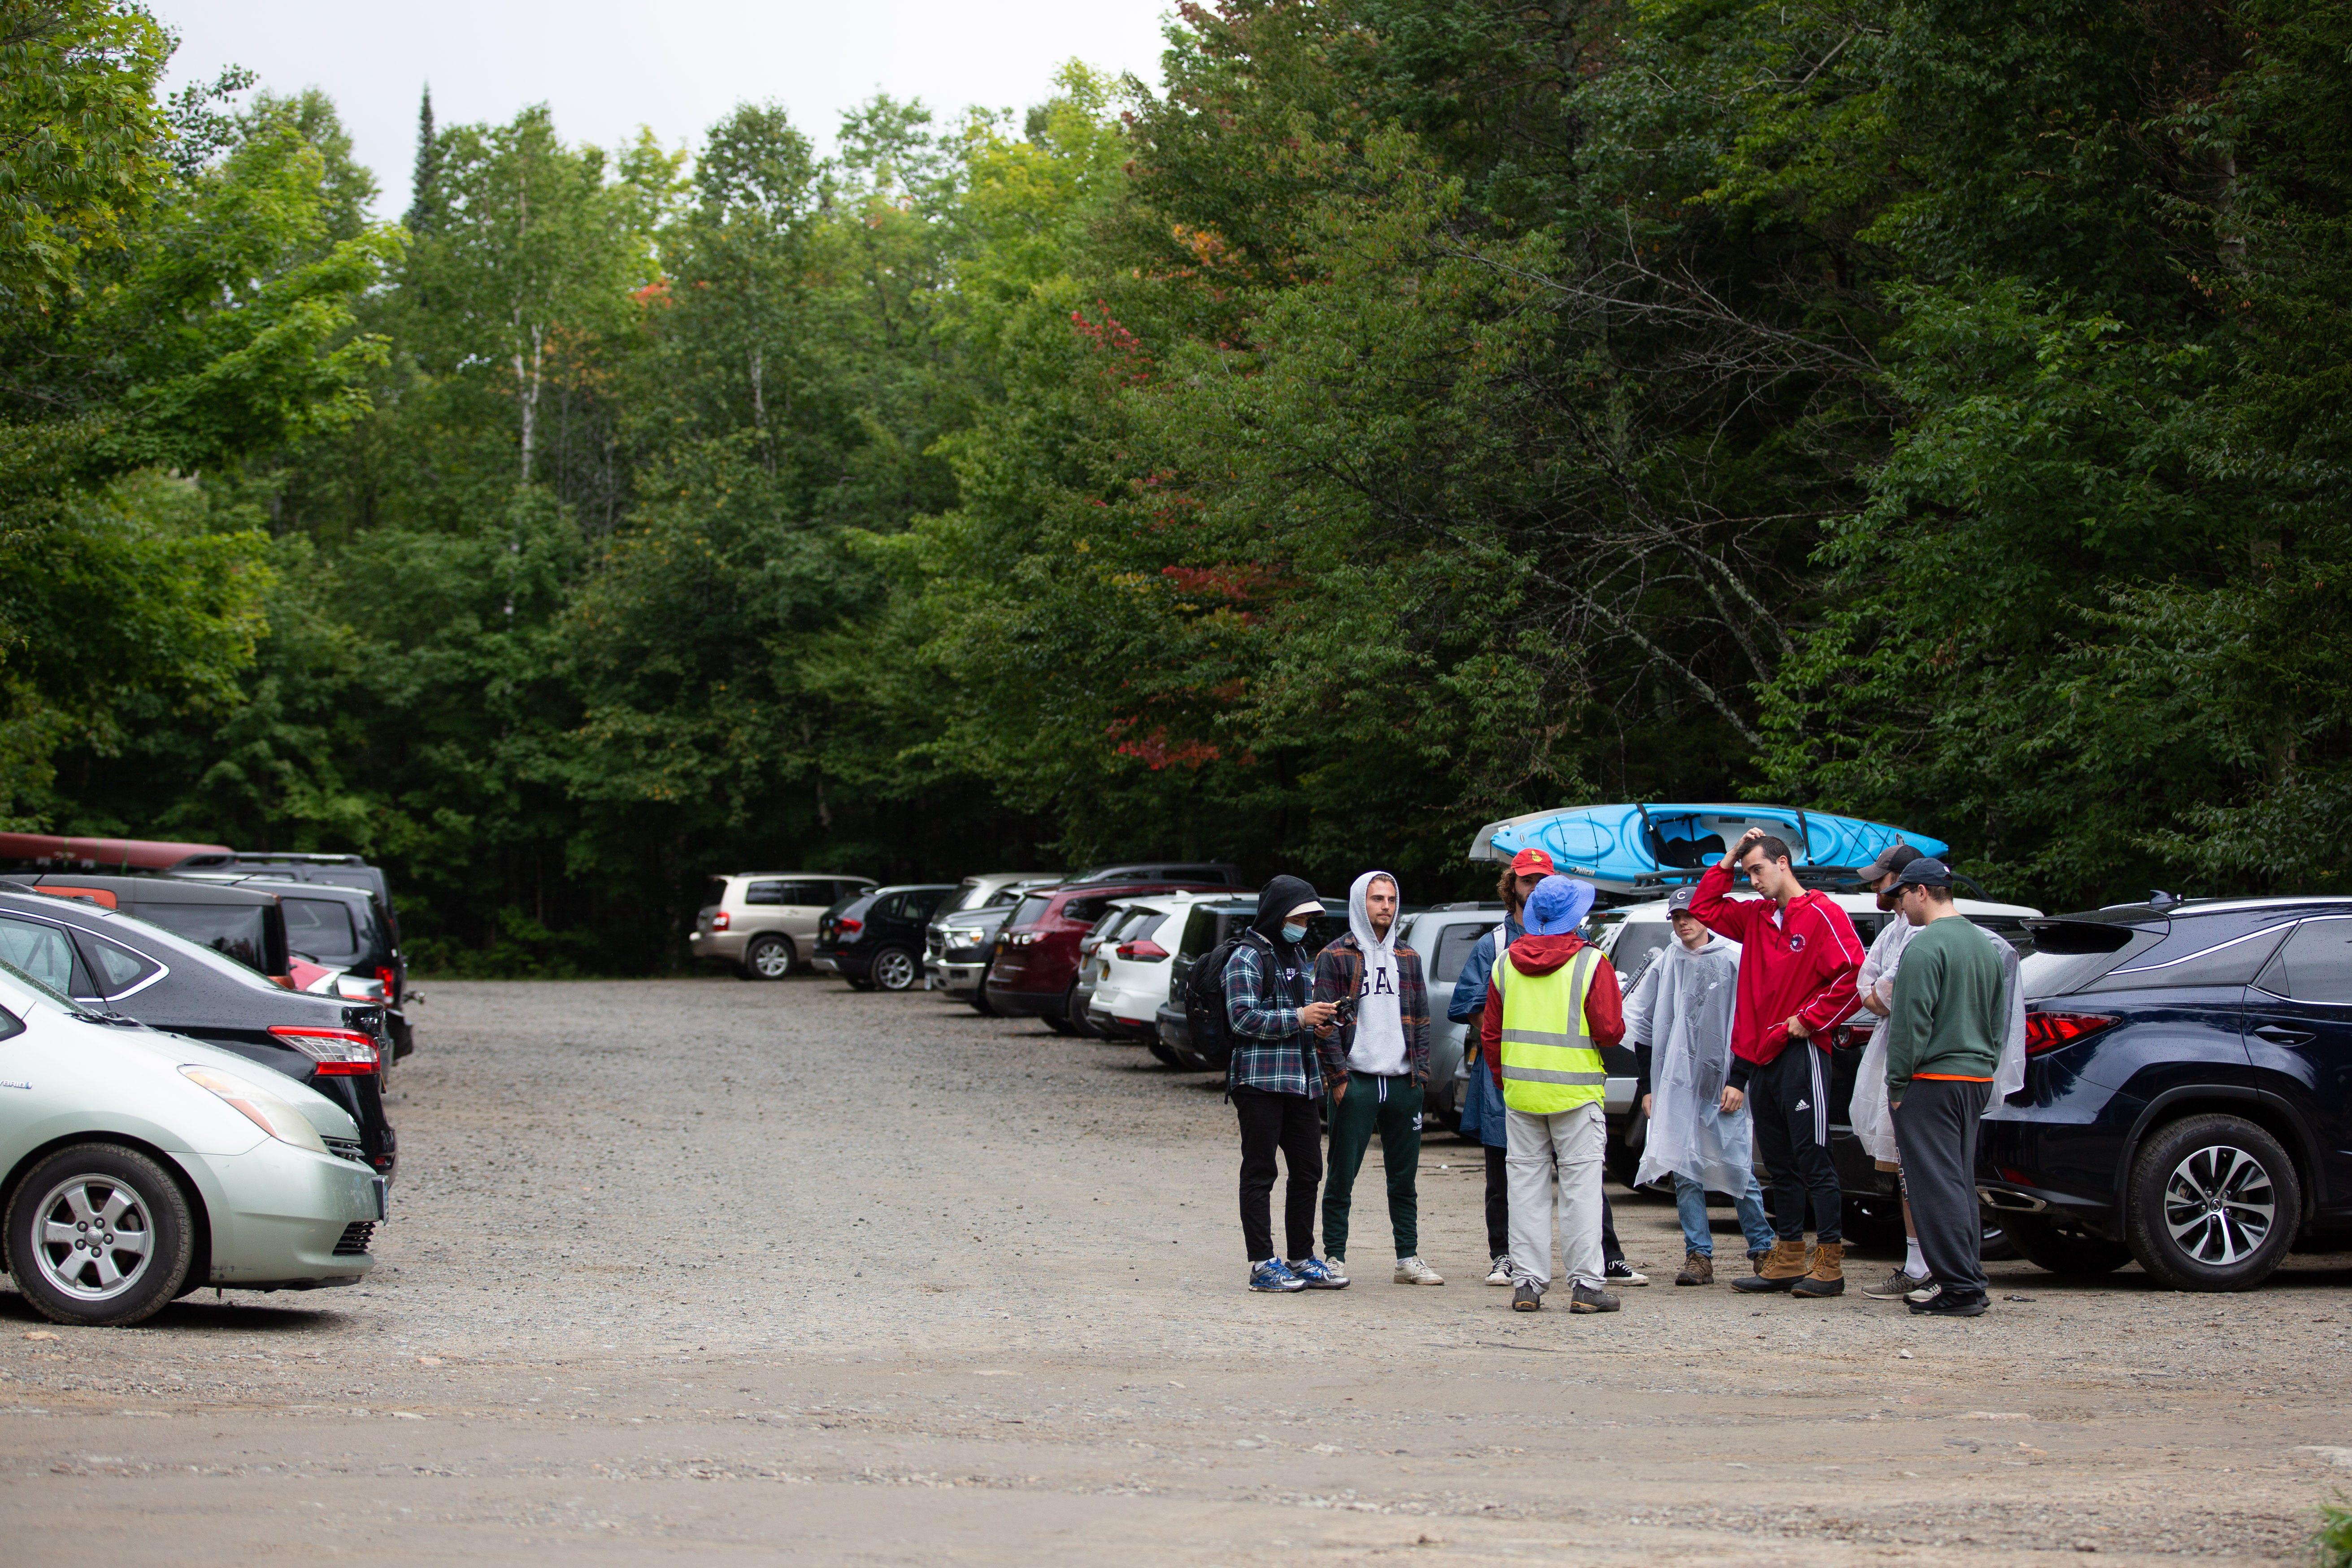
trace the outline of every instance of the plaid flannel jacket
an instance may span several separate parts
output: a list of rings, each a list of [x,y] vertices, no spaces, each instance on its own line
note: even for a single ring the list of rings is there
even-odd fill
[[[1399,1008],[1406,1041],[1409,1076],[1416,1088],[1426,1088],[1431,1047],[1425,981],[1418,953],[1400,942],[1393,950],[1398,972]],[[1361,994],[1364,954],[1355,936],[1349,932],[1327,944],[1315,961],[1313,1001],[1333,1001]],[[1325,1075],[1335,1081],[1345,1078],[1357,1025],[1352,1016],[1347,1024],[1331,1026],[1317,1037]]]
[[[1304,1005],[1311,967],[1303,962],[1285,974],[1269,945],[1259,939],[1244,941],[1234,949],[1223,976],[1227,1020],[1234,1040],[1228,1073],[1228,1088],[1247,1087],[1276,1092],[1316,1097],[1323,1091],[1322,1076],[1311,1036],[1300,1020],[1299,1008]]]

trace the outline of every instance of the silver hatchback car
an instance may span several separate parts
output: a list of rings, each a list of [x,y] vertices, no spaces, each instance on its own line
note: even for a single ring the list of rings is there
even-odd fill
[[[746,979],[782,980],[803,965],[815,945],[817,921],[833,904],[877,886],[872,878],[825,873],[765,872],[711,877],[688,942],[694,958],[723,963]]]

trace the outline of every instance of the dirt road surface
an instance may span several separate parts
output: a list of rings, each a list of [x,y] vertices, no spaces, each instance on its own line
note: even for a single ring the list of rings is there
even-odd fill
[[[375,1561],[1149,1563],[2004,1563],[2078,1559],[2305,1563],[2315,1503],[2352,1483],[2352,1257],[2303,1258],[2254,1295],[2175,1295],[2130,1270],[2094,1288],[1998,1265],[1995,1310],[1974,1322],[1927,1322],[1856,1295],[1818,1304],[1670,1286],[1681,1253],[1670,1204],[1617,1194],[1627,1247],[1660,1277],[1611,1318],[1512,1314],[1485,1272],[1477,1151],[1440,1136],[1423,1153],[1423,1252],[1450,1280],[1442,1289],[1389,1283],[1376,1162],[1359,1195],[1353,1288],[1280,1298],[1244,1291],[1232,1115],[1205,1079],[1167,1072],[1139,1047],[1067,1040],[922,995],[854,994],[832,981],[436,984],[393,1090],[404,1167],[370,1280],[332,1293],[189,1299],[136,1331],[52,1330],[0,1291],[0,1535],[11,1563]]]

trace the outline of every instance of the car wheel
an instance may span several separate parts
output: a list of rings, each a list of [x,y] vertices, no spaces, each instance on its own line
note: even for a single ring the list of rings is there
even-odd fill
[[[747,978],[770,981],[782,980],[790,976],[797,966],[797,955],[793,943],[787,937],[771,934],[756,938],[746,947],[743,963],[743,972]]]
[[[1183,1065],[1174,1049],[1163,1041],[1155,1038],[1147,1042],[1149,1049],[1153,1057],[1170,1068],[1180,1068]]]
[[[85,1326],[128,1326],[148,1318],[178,1295],[192,1261],[194,1226],[186,1199],[176,1182],[153,1160],[124,1146],[93,1143],[67,1148],[41,1162],[19,1184],[5,1221],[11,1271],[25,1300],[50,1321]]]
[[[2129,1247],[2041,1215],[2006,1215],[2003,1228],[2018,1250],[2030,1263],[2063,1278],[2087,1279],[2108,1275],[2132,1259]]]
[[[1068,1026],[1067,1032],[1077,1037],[1087,1038],[1100,1037],[1100,1033],[1089,1019],[1076,985],[1066,994],[1064,1016]]]
[[[988,1000],[984,984],[978,988],[968,1001],[974,1011],[983,1016],[993,1017],[999,1016],[993,1005]]]
[[[1054,1032],[1060,1035],[1068,1036],[1076,1033],[1075,1026],[1066,1018],[1048,1015],[1042,1016],[1041,1020]]]
[[[2194,1115],[2160,1130],[2147,1142],[2135,1163],[2127,1194],[2126,1237],[2131,1253],[2148,1273],[2176,1289],[2213,1291],[2252,1289],[2275,1269],[2292,1245],[2301,1214],[2300,1180],[2284,1148],[2263,1128],[2238,1116]]]
[[[2021,1255],[2013,1237],[2010,1234],[2005,1221],[1986,1216],[1980,1219],[1980,1261],[2011,1261]]]
[[[895,993],[907,991],[914,987],[921,978],[920,966],[913,956],[903,949],[889,946],[877,952],[871,963],[869,972],[874,984],[883,990]]]

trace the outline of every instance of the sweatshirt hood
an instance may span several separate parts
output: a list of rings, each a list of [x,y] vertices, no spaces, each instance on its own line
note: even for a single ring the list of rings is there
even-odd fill
[[[1281,929],[1291,910],[1305,903],[1320,901],[1313,887],[1302,879],[1287,875],[1276,875],[1261,890],[1256,915],[1251,928],[1272,942],[1281,942]]]
[[[1369,916],[1368,891],[1370,886],[1375,879],[1387,879],[1399,889],[1400,912],[1402,904],[1401,885],[1392,874],[1376,869],[1360,875],[1350,886],[1348,902],[1349,930],[1359,947],[1369,956],[1377,953],[1384,959],[1393,960],[1394,947],[1402,920],[1401,912],[1392,918],[1385,940],[1376,940]]]
[[[1507,951],[1513,968],[1521,973],[1535,976],[1548,974],[1565,965],[1586,943],[1580,935],[1570,931],[1553,935],[1525,935],[1510,944]]]

